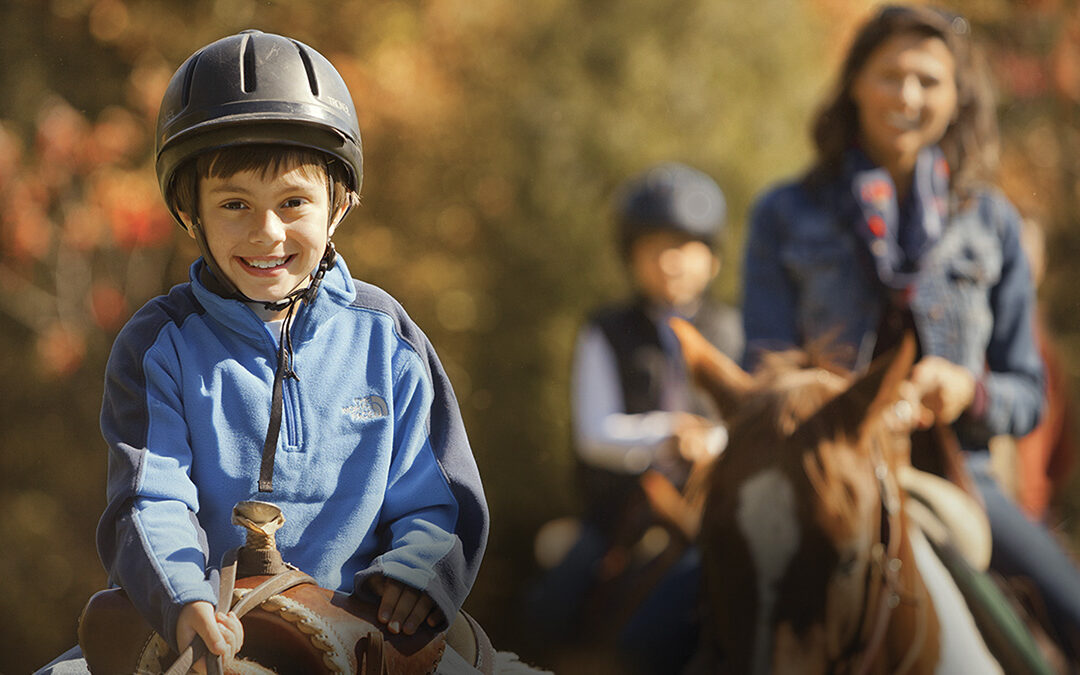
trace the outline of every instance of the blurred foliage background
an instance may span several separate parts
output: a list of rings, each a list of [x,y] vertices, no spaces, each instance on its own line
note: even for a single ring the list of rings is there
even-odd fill
[[[85,600],[106,581],[94,548],[94,526],[104,503],[105,454],[97,427],[104,363],[115,332],[141,303],[185,279],[196,248],[171,221],[158,196],[151,159],[155,112],[168,77],[187,55],[204,44],[247,27],[288,34],[315,47],[338,65],[359,109],[366,156],[363,204],[335,237],[353,272],[397,296],[436,345],[456,387],[490,501],[493,530],[480,578],[465,607],[483,622],[497,646],[544,663],[545,654],[529,653],[518,616],[520,593],[533,571],[530,541],[539,523],[576,509],[568,429],[567,379],[574,332],[588,308],[627,291],[608,218],[609,196],[621,179],[653,162],[676,158],[715,176],[729,198],[730,230],[717,295],[734,303],[745,214],[758,191],[803,167],[809,158],[807,125],[856,24],[875,4],[864,0],[653,1],[649,0],[336,0],[0,0],[0,378],[0,579],[0,673],[30,672],[74,643],[76,619]],[[1080,184],[1080,13],[1076,0],[954,0],[947,6],[968,16],[988,55],[999,93],[1004,145],[1001,185],[1025,213],[1043,222],[1049,236],[1049,271],[1042,293],[1051,325],[1063,346],[1073,386],[1080,385],[1080,314],[1077,310]],[[1073,531],[1073,496],[1060,509],[1062,531]]]

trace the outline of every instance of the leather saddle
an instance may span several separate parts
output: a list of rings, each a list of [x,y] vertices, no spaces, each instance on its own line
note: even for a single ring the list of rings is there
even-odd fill
[[[975,571],[984,572],[988,569],[992,547],[990,525],[984,509],[976,499],[952,482],[937,475],[908,466],[902,466],[896,474],[900,485],[912,499],[907,502],[906,513],[936,545],[941,545],[948,541]]]
[[[482,672],[492,672],[495,650],[477,623],[462,612],[446,633],[423,626],[414,635],[390,634],[375,616],[377,607],[348,594],[320,587],[310,576],[282,561],[272,535],[284,521],[278,506],[264,502],[240,502],[234,509],[233,522],[248,528],[248,542],[225,555],[222,566],[219,606],[228,605],[241,619],[244,629],[244,644],[237,657],[224,663],[211,658],[207,674],[245,675],[255,673],[354,673],[366,675],[422,675],[436,671],[450,634],[453,648]],[[116,588],[97,592],[86,605],[79,620],[78,638],[89,668],[93,673],[186,673],[192,663],[207,652],[200,639],[177,655],[141,616],[122,589]]]

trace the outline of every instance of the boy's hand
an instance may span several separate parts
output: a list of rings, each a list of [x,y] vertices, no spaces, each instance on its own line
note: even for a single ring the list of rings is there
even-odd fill
[[[182,609],[177,621],[176,632],[178,645],[182,652],[193,641],[196,634],[200,636],[212,654],[223,656],[228,660],[234,657],[243,644],[243,626],[234,612],[216,614],[213,605],[204,601],[197,601],[186,604]],[[205,673],[205,660],[201,659],[191,668],[198,673]]]
[[[377,615],[379,621],[387,625],[387,629],[393,634],[403,632],[408,635],[414,634],[423,621],[432,627],[437,626],[444,618],[442,613],[434,604],[433,600],[427,595],[396,580],[377,574],[369,580],[374,592],[381,597]]]
[[[692,464],[701,461],[706,461],[718,455],[722,447],[717,448],[714,441],[716,427],[715,423],[697,415],[686,413],[681,413],[678,418],[674,430],[675,445],[679,456],[685,461]]]

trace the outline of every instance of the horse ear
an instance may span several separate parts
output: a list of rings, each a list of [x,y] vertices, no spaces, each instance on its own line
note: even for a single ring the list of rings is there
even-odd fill
[[[668,322],[679,341],[688,372],[692,375],[695,381],[709,393],[714,400],[721,415],[726,418],[732,417],[742,398],[754,386],[752,377],[705,339],[691,323],[674,317]]]
[[[874,418],[898,398],[900,385],[908,378],[916,357],[916,339],[914,333],[908,329],[898,345],[874,360],[866,372],[852,383],[849,388],[824,406],[801,426],[812,429],[811,420],[830,421],[834,429],[838,424],[841,433],[854,437],[860,434],[865,423]]]

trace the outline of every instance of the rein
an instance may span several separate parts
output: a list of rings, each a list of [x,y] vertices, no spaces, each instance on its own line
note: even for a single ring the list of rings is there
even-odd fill
[[[865,603],[862,608],[862,619],[866,619],[870,606],[877,606],[869,636],[861,648],[857,647],[860,638],[854,638],[844,652],[836,660],[829,672],[834,672],[837,666],[847,661],[855,660],[851,672],[855,675],[867,675],[881,653],[894,611],[902,601],[921,604],[903,584],[900,578],[903,562],[899,555],[902,538],[902,513],[898,483],[890,471],[877,438],[871,443],[874,474],[879,496],[879,519],[877,540],[872,549],[871,557],[878,574],[868,574],[867,587],[876,582],[880,589],[875,603]],[[921,651],[926,637],[925,611],[918,622],[916,635],[895,674],[900,675],[908,671]]]
[[[231,610],[235,612],[238,618],[273,597],[295,586],[306,583],[314,584],[318,583],[311,577],[293,567],[287,571],[274,575],[244,595],[231,606]],[[180,656],[165,673],[165,675],[183,675],[188,672],[194,662],[209,652],[201,637],[196,636],[195,640],[182,652]],[[222,673],[220,657],[208,659],[207,674]],[[235,558],[231,564],[232,574],[235,574]]]

